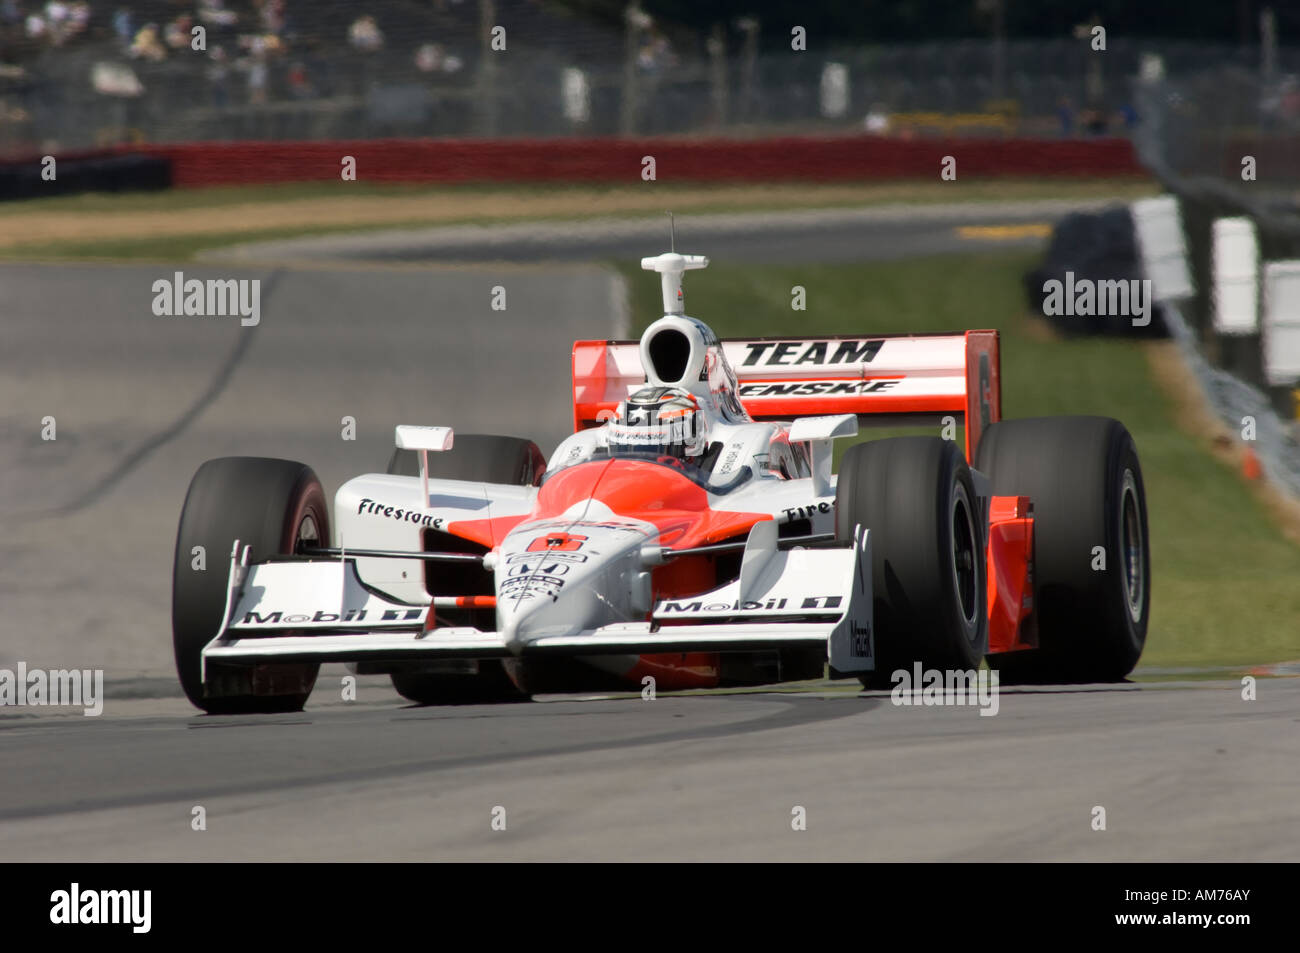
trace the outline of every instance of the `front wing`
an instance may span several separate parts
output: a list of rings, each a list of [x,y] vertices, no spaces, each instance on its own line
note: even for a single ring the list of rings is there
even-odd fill
[[[837,549],[778,551],[774,524],[769,521],[751,540],[740,579],[687,601],[659,601],[649,620],[611,624],[566,635],[541,636],[510,646],[499,633],[468,627],[425,628],[430,606],[401,603],[365,585],[358,576],[354,559],[291,559],[248,565],[248,548],[236,543],[231,562],[224,624],[202,652],[203,671],[210,662],[232,665],[302,662],[372,662],[550,656],[640,655],[673,652],[749,652],[810,645],[824,645],[833,669],[848,674],[874,669],[869,532],[859,531],[854,546]],[[837,595],[813,594],[808,588],[809,578],[820,579],[819,589],[830,587]]]

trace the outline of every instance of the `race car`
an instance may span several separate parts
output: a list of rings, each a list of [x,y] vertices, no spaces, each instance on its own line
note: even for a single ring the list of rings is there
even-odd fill
[[[419,704],[502,701],[550,692],[694,689],[824,678],[858,678],[866,688],[887,688],[898,670],[974,671],[986,659],[1008,682],[1119,681],[1133,669],[1144,646],[1150,597],[1147,505],[1135,443],[1120,421],[1095,416],[1002,420],[998,332],[722,340],[683,310],[682,275],[708,259],[673,252],[641,261],[661,276],[664,313],[637,341],[578,341],[572,350],[573,431],[546,460],[534,441],[518,437],[455,434],[446,426],[398,426],[387,472],[361,475],[339,487],[331,514],[322,485],[308,465],[277,459],[232,457],[209,460],[193,476],[180,518],[173,576],[173,642],[180,681],[191,703],[210,714],[298,710],[306,703],[322,663],[345,663],[356,673],[389,674],[398,693]],[[834,473],[834,441],[857,437],[860,424],[932,427],[931,434],[850,441]],[[196,549],[231,556],[226,571],[202,572]]]

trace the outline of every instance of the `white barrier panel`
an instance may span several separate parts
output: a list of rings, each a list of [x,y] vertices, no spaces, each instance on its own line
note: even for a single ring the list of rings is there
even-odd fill
[[[572,123],[587,123],[590,119],[590,106],[591,102],[590,87],[587,74],[583,70],[572,67],[565,67],[561,75],[561,97],[563,114],[566,120]]]
[[[1186,249],[1177,199],[1171,195],[1134,201],[1130,207],[1138,247],[1146,277],[1152,281],[1153,297],[1156,302],[1190,297],[1194,290],[1187,262]]]
[[[1265,262],[1264,269],[1263,347],[1265,372],[1270,386],[1291,386],[1300,380],[1300,261]]]
[[[830,62],[824,65],[821,77],[819,93],[821,116],[828,118],[841,118],[847,113],[849,106],[849,69],[844,63]]]
[[[1212,311],[1214,328],[1219,334],[1232,335],[1252,334],[1258,329],[1258,287],[1259,249],[1254,223],[1245,217],[1215,219],[1212,226]]]

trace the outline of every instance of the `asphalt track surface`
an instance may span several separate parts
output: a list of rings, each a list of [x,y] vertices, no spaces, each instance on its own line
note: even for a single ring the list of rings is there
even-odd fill
[[[236,719],[194,717],[181,701],[120,702],[99,719],[72,715],[0,719],[6,782],[0,788],[0,838],[6,859],[75,860],[657,860],[705,859],[1228,861],[1297,859],[1300,682],[1275,678],[1261,683],[1259,700],[1246,703],[1234,683],[1001,695],[997,716],[982,717],[975,708],[895,707],[888,696],[774,694],[546,701],[489,707],[421,708],[396,704],[383,684],[362,684],[358,702],[344,704],[322,684],[304,714]],[[1097,807],[1105,809],[1106,830],[1093,830]],[[201,806],[207,829],[191,828]],[[793,829],[799,807],[807,829]]]
[[[99,718],[64,709],[0,708],[0,843],[8,860],[248,859],[859,859],[1295,860],[1300,857],[1300,682],[1261,679],[1258,701],[1242,701],[1236,682],[1002,693],[997,716],[981,717],[975,709],[893,705],[887,696],[815,690],[682,697],[558,698],[494,707],[417,708],[400,700],[382,678],[361,678],[357,702],[342,701],[339,668],[326,668],[305,714],[237,719],[199,717],[178,694],[170,669],[169,578],[176,520],[190,475],[205,458],[229,454],[276,455],[312,463],[330,492],[349,475],[383,467],[395,423],[448,423],[459,429],[533,433],[547,452],[565,432],[569,341],[620,333],[622,292],[606,271],[578,263],[603,247],[591,232],[574,237],[573,264],[446,267],[317,263],[281,267],[267,250],[240,262],[184,267],[185,276],[261,278],[262,324],[243,329],[236,318],[160,318],[150,312],[153,280],[173,275],[172,266],[0,265],[0,601],[0,667],[105,668],[111,689]],[[753,227],[688,248],[679,223],[679,248],[719,259],[801,255],[802,239],[774,240]],[[856,256],[883,255],[891,224],[878,217],[857,232]],[[969,213],[927,221],[929,251],[945,249]],[[982,225],[1041,219],[1043,209],[980,216]],[[649,232],[626,250],[635,256],[663,250]],[[552,258],[509,244],[491,257]],[[507,311],[491,311],[491,288],[507,288]],[[42,417],[56,417],[57,440],[40,439]],[[341,440],[341,417],[356,417],[356,440]],[[409,258],[455,260],[433,245]],[[1092,830],[1096,806],[1107,809],[1107,830]],[[202,806],[208,829],[192,830],[193,809]],[[504,808],[506,830],[492,830],[493,809]],[[791,829],[796,807],[806,812],[807,830]]]
[[[675,216],[677,249],[683,253],[704,254],[716,260],[767,263],[801,263],[885,260],[969,250],[971,240],[960,231],[967,227],[1003,226],[998,245],[1032,246],[1042,241],[1031,229],[1017,234],[1015,226],[1046,225],[1073,211],[1097,209],[1113,203],[1103,200],[1033,200],[1008,202],[919,205],[887,205],[858,209],[796,210],[761,213],[690,214]],[[579,222],[539,222],[500,226],[471,225],[410,228],[256,243],[215,252],[212,257],[239,261],[312,260],[440,262],[523,261],[580,262],[648,257],[664,251],[670,233],[665,216],[637,216]]]

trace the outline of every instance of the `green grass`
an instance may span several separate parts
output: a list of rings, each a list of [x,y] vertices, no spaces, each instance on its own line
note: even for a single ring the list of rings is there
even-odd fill
[[[688,312],[705,320],[721,335],[798,335],[822,333],[913,332],[993,328],[1001,330],[1004,417],[1097,413],[1124,421],[1138,445],[1147,490],[1152,552],[1152,604],[1144,667],[1239,667],[1300,658],[1300,549],[1282,536],[1265,508],[1231,468],[1219,462],[1179,426],[1172,403],[1152,377],[1143,345],[1116,339],[1060,340],[1043,333],[1040,320],[1027,315],[1020,277],[1036,256],[1019,252],[957,255],[889,263],[776,267],[716,264],[686,277]],[[659,281],[632,266],[619,264],[630,284],[634,319],[641,328],[659,315]],[[806,287],[808,311],[791,312],[791,287]]]

